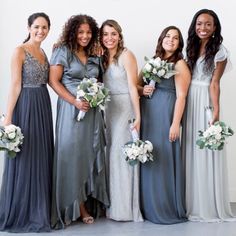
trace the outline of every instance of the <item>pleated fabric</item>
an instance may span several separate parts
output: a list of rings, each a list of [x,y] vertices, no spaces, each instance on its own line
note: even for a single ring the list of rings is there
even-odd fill
[[[48,63],[42,65],[28,53],[26,53],[26,59],[23,70],[23,83],[21,92],[14,110],[13,119],[13,123],[21,128],[24,136],[24,141],[20,151],[15,158],[11,158],[6,155],[5,160],[0,199],[0,230],[15,232],[41,232],[50,231],[51,188],[52,159],[53,157],[53,129],[51,104],[49,94],[45,83],[48,78]]]
[[[198,138],[198,130],[205,131],[209,126],[209,120],[205,108],[212,105],[210,96],[209,89],[213,71],[208,73],[204,71],[204,57],[200,57],[197,61],[194,70],[188,96],[185,115],[183,121],[182,151],[183,161],[186,171],[186,201],[187,215],[190,221],[211,222],[232,221],[236,220],[232,213],[230,205],[228,182],[227,159],[225,149],[220,151],[213,151],[206,149],[201,149],[196,145],[196,141]],[[214,59],[214,63],[225,60],[228,56],[227,50],[222,45]]]
[[[184,222],[186,221],[185,209],[184,180],[180,148],[180,142],[178,138],[175,142],[169,142],[169,132],[173,119],[176,97],[174,78],[162,79],[161,84],[156,84],[156,89],[153,94],[151,99],[143,97],[141,99],[142,122],[141,125],[141,140],[149,140],[153,145],[153,150],[154,162],[150,161],[141,165],[141,179],[140,183],[141,189],[141,207],[144,218],[154,223],[161,224],[172,224]]]

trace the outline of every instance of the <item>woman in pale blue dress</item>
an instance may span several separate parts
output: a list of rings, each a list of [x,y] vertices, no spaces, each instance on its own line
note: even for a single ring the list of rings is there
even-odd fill
[[[176,75],[172,76],[168,79],[162,78],[160,83],[156,83],[156,87],[144,83],[139,87],[141,98],[141,109],[142,113],[141,132],[141,139],[150,141],[153,145],[153,153],[154,161],[150,161],[141,165],[140,183],[141,201],[141,207],[144,218],[154,223],[161,224],[172,224],[186,222],[185,208],[184,185],[184,179],[181,156],[179,135],[180,131],[181,120],[184,110],[187,93],[190,82],[190,72],[185,61],[184,62],[182,53],[183,43],[183,39],[180,30],[174,26],[169,26],[163,30],[158,40],[156,51],[154,58],[160,57],[162,60],[166,60],[173,63],[173,69],[177,71]],[[140,82],[143,80],[140,77]],[[151,98],[148,97],[152,94]]]
[[[55,148],[55,155],[53,175],[53,191],[52,214],[52,226],[56,228],[64,227],[80,218],[86,224],[90,224],[94,222],[94,217],[101,215],[104,210],[109,204],[105,164],[105,140],[104,127],[102,115],[98,108],[90,108],[88,102],[81,100],[76,100],[76,91],[79,84],[84,78],[99,78],[100,66],[100,61],[98,57],[91,55],[97,38],[98,32],[97,24],[92,17],[85,15],[75,15],[70,18],[65,25],[62,35],[59,42],[53,52],[50,63],[50,84],[57,94],[59,95],[57,109],[56,137]],[[80,110],[86,112],[83,120],[77,122],[77,116]]]
[[[109,181],[110,199],[111,203],[110,207],[107,211],[107,217],[114,220],[121,221],[142,221],[142,218],[139,206],[139,165],[131,166],[125,161],[124,155],[122,152],[122,146],[127,142],[132,140],[131,134],[129,128],[128,120],[135,118],[134,126],[139,132],[140,124],[140,116],[138,92],[136,87],[137,83],[137,65],[136,60],[132,52],[123,47],[123,37],[121,28],[117,22],[113,20],[107,20],[102,25],[100,29],[100,38],[104,51],[104,61],[103,61],[105,69],[104,80],[105,86],[110,89],[111,99],[107,104],[105,112],[107,147],[107,157],[109,161]]]
[[[213,151],[205,149],[201,149],[195,144],[198,137],[198,131],[207,129],[209,125],[219,120],[219,114],[220,80],[224,72],[228,59],[228,53],[226,49],[222,44],[221,27],[219,20],[215,12],[207,9],[202,9],[196,13],[193,19],[188,32],[187,49],[187,57],[188,63],[192,72],[192,79],[187,101],[186,112],[183,125],[182,148],[185,161],[186,171],[186,205],[188,218],[192,221],[215,222],[236,220],[233,216],[230,208],[227,169],[227,160],[224,151]],[[205,107],[213,107],[212,119],[209,120]]]

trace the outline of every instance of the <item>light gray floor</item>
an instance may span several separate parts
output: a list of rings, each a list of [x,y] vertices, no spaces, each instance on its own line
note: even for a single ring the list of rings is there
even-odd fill
[[[76,223],[66,228],[65,230],[53,231],[50,233],[43,233],[39,234],[35,233],[19,234],[1,232],[0,235],[5,236],[21,235],[30,236],[36,235],[49,236],[61,235],[68,236],[73,236],[77,235],[82,236],[89,236],[93,235],[100,236],[236,236],[236,222],[210,223],[189,222],[173,225],[160,225],[151,223],[147,221],[141,223],[125,222],[117,222],[103,218],[98,220],[92,225],[86,225],[82,223]],[[233,209],[235,216],[236,214],[236,203],[233,203]]]

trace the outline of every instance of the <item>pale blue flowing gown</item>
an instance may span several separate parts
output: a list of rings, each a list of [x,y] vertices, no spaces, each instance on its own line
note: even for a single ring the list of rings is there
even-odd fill
[[[199,130],[204,131],[209,127],[209,119],[205,110],[205,107],[212,106],[210,97],[209,88],[213,71],[207,73],[204,70],[204,57],[199,57],[196,63],[193,73],[186,106],[186,112],[184,117],[183,128],[182,145],[183,147],[182,152],[184,163],[186,167],[186,205],[188,218],[192,221],[212,222],[231,221],[235,221],[236,219],[233,217],[230,206],[228,183],[227,158],[224,150],[220,151],[213,151],[205,149],[200,149],[196,144]],[[217,62],[222,61],[228,58],[228,53],[225,47],[222,44],[214,59],[214,65],[215,67]]]

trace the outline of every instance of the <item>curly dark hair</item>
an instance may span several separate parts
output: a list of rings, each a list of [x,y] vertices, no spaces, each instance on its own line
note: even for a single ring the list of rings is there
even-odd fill
[[[117,51],[113,58],[115,63],[117,63],[118,59],[118,58],[124,49],[124,42],[123,38],[122,29],[120,25],[115,20],[109,19],[105,21],[104,21],[101,27],[100,28],[99,36],[100,40],[100,43],[104,51],[103,58],[103,63],[104,69],[107,69],[109,61],[109,52],[107,48],[104,45],[102,41],[103,39],[103,30],[105,26],[109,26],[112,27],[118,32],[119,36],[119,41]]]
[[[95,46],[98,41],[98,37],[99,29],[97,23],[94,18],[91,17],[91,16],[79,14],[80,15],[75,15],[71,16],[65,24],[61,35],[57,43],[58,46],[66,45],[72,52],[76,51],[78,49],[77,36],[78,30],[82,23],[83,24],[88,24],[92,32],[92,37],[89,43],[85,48],[85,52],[89,55],[93,53],[94,49]]]
[[[214,63],[213,64],[215,54],[216,54],[223,40],[223,38],[221,34],[221,25],[219,19],[217,15],[214,11],[207,9],[200,9],[194,16],[188,31],[187,46],[186,50],[187,54],[187,61],[191,71],[193,71],[194,67],[199,56],[200,47],[201,45],[201,41],[199,37],[197,36],[196,31],[196,22],[198,17],[202,14],[207,14],[213,17],[214,22],[215,30],[214,34],[210,38],[205,47],[205,63],[204,70],[207,71],[212,70]]]
[[[163,30],[158,39],[155,55],[154,54],[153,58],[161,57],[159,58],[164,59],[165,52],[165,50],[162,45],[162,43],[167,34],[169,30],[175,30],[178,32],[179,38],[179,43],[178,47],[174,53],[168,58],[165,58],[168,62],[172,62],[175,63],[179,60],[183,58],[182,49],[183,51],[184,42],[181,31],[175,26],[168,26]]]
[[[38,17],[42,17],[46,20],[48,24],[48,26],[49,30],[51,25],[50,21],[49,16],[46,14],[42,12],[39,12],[31,14],[28,18],[28,27],[32,27],[31,26]],[[25,43],[25,42],[29,41],[30,37],[30,34],[28,34],[27,38],[22,42]]]

